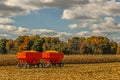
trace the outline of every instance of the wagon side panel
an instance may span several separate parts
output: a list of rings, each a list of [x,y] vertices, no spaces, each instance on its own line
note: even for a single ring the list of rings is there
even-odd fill
[[[28,52],[27,54],[27,58],[26,58],[28,63],[33,64],[37,64],[40,60],[42,57],[42,53],[40,52]]]
[[[21,53],[17,53],[17,57],[19,60],[20,65],[21,64],[25,64],[26,62],[26,53],[24,52],[19,52]]]
[[[64,56],[63,53],[50,53],[50,61],[55,64],[60,63],[62,60]]]
[[[49,59],[50,57],[50,53],[48,52],[43,52],[42,54],[42,58],[45,59]]]
[[[17,53],[17,58],[20,59],[26,59],[26,53],[22,52],[21,53]]]

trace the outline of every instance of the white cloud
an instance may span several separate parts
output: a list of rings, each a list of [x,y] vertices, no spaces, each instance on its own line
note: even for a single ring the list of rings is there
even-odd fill
[[[114,0],[112,1],[111,1],[107,3],[103,6],[102,7],[102,14],[108,16],[120,16],[120,7],[119,9],[120,5],[120,2],[115,2]]]
[[[92,3],[102,3],[108,1],[106,0],[88,0]]]
[[[53,30],[43,29],[31,29],[31,31],[30,31],[32,35],[40,35],[41,37],[45,36],[46,37],[59,37],[61,39],[59,40],[66,41],[72,37],[74,35],[72,33],[62,32],[58,32]]]
[[[29,30],[28,28],[18,27],[17,27],[10,25],[0,25],[0,31],[12,34],[19,34],[17,35],[25,34],[23,35],[28,34]]]
[[[42,1],[38,0],[7,0],[7,1],[3,3],[7,6],[13,7],[17,7],[21,8],[25,10],[35,10],[41,8],[36,6],[39,4],[40,5],[39,3]],[[16,4],[17,3],[19,4]]]
[[[40,2],[47,3],[53,2],[55,0],[39,0]]]
[[[80,37],[89,37],[91,34],[87,31],[82,31],[74,34],[77,36]]]
[[[75,6],[76,7],[69,8],[64,10],[63,14],[62,19],[72,20],[76,20],[81,22],[85,22],[88,21],[90,22],[93,21],[91,22],[96,21],[102,16],[119,16],[120,14],[120,7],[119,9],[120,5],[120,2],[111,1],[103,0],[105,1],[101,0],[90,0],[90,3],[89,3],[85,5],[81,5],[83,6],[79,5]]]
[[[8,0],[4,3],[9,6],[14,6],[21,7],[27,9],[35,9],[47,7],[52,7],[63,8],[67,8],[78,5],[82,4],[86,4],[90,1],[86,0]],[[18,3],[20,4],[15,4]]]
[[[68,26],[70,29],[74,29],[78,28],[78,25],[77,24],[71,24]]]
[[[12,34],[25,35],[29,35],[30,32],[28,31],[31,31],[27,28],[20,27],[16,27],[16,30],[11,32]]]
[[[43,29],[31,29],[23,27],[17,27],[9,25],[0,25],[0,31],[2,31],[2,32],[10,34],[10,35],[2,35],[1,33],[0,37],[7,37],[11,35],[39,35],[42,37],[45,37],[43,36],[48,37],[60,37],[60,40],[65,41],[66,41],[73,36],[73,34],[65,32],[58,32],[53,30]]]
[[[37,10],[43,8],[61,8],[65,9],[63,13],[62,19],[75,20],[77,20],[81,22],[86,21],[95,21],[99,19],[101,15],[111,16],[115,15],[114,16],[120,15],[120,2],[111,1],[103,0],[5,0],[1,5],[2,9],[0,9],[2,11],[0,11],[2,16],[14,16],[19,15],[26,14],[30,13],[31,10]]]
[[[21,8],[21,7],[14,6],[10,6],[3,4],[5,3],[0,3],[0,17],[7,17],[5,18],[10,17],[12,17],[18,15],[22,15],[20,14],[24,15],[27,14],[27,10]]]
[[[7,38],[11,36],[7,34],[0,34],[0,38],[6,38],[7,36]]]
[[[112,37],[111,39],[119,43],[120,43],[120,37]]]
[[[65,41],[66,41],[74,36],[73,35],[72,33],[62,32],[58,32],[58,35],[56,36],[60,37],[60,40]]]
[[[118,23],[116,22],[114,18],[109,17],[105,17],[103,21],[99,24],[94,24],[92,28],[93,29],[93,33],[98,34],[106,34],[106,35],[110,34],[114,34],[120,32],[120,27]]]
[[[0,25],[0,29],[1,31],[10,32],[16,31],[17,28],[15,26],[7,25]]]
[[[20,15],[24,15],[28,14],[32,11],[38,10],[44,8],[60,8],[64,9],[78,5],[81,5],[86,4],[90,1],[86,0],[67,0],[69,1],[65,0],[1,0],[0,3],[0,17],[7,17],[5,18],[10,17],[12,17]]]
[[[54,36],[58,33],[57,32],[53,30],[43,29],[32,29],[30,34],[34,35],[47,36],[47,37],[50,36]]]
[[[110,17],[116,16],[120,16],[120,2],[116,2],[117,0],[79,0],[0,0],[0,31],[9,33],[13,35],[22,35],[26,34],[31,35],[35,35],[37,34],[41,36],[60,36],[62,40],[66,40],[72,37],[73,35],[72,33],[61,32],[53,31],[55,30],[39,29],[31,29],[23,27],[17,27],[12,25],[14,22],[15,21],[10,18],[16,16],[29,14],[32,11],[41,10],[39,9],[48,8],[62,8],[63,10],[62,20],[63,19],[72,20],[76,20],[78,24],[71,24],[67,27],[71,28],[69,29],[85,28],[91,27],[93,33],[87,31],[83,31],[73,34],[75,35],[82,36],[96,35],[98,34],[101,35],[105,34],[106,35],[118,33],[120,32],[120,24],[117,23],[114,18],[112,18]],[[101,20],[101,16],[107,17],[102,21]],[[94,24],[97,23],[99,24]]]
[[[98,19],[99,15],[98,9],[97,8],[100,8],[95,4],[93,5],[79,6],[74,7],[69,9],[64,10],[63,14],[62,19],[74,20],[83,21],[96,21],[94,20]],[[96,6],[96,9],[92,9],[95,7]]]
[[[15,22],[11,19],[7,18],[0,18],[0,24],[3,25],[10,25],[14,23]]]

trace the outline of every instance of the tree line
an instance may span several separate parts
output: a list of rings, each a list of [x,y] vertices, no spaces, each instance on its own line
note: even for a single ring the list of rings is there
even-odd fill
[[[63,53],[68,55],[71,54],[95,54],[93,55],[102,54],[120,54],[120,45],[116,42],[112,40],[108,39],[110,38],[99,36],[92,36],[87,38],[83,37],[73,37],[73,38],[68,40],[68,42],[61,41],[59,38],[60,37],[41,37],[37,35],[35,36],[18,36],[15,40],[9,39],[9,40],[5,38],[0,39],[0,54],[16,54],[18,52],[30,50],[38,51],[40,52],[50,50],[55,50],[60,52],[64,52]]]

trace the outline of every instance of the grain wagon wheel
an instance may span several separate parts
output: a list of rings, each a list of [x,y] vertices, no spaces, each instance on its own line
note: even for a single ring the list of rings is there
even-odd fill
[[[43,66],[43,63],[39,63],[38,66],[40,68],[44,67]]]
[[[28,63],[27,63],[23,66],[26,68],[30,68],[30,64]]]
[[[60,62],[59,65],[61,67],[65,66],[64,65],[64,63]]]
[[[53,66],[52,63],[47,63],[49,64],[43,64],[43,67],[48,68]]]
[[[53,65],[54,64],[50,63],[49,62],[48,67],[52,67]]]
[[[18,62],[17,67],[22,68],[23,66],[23,65],[19,63]]]

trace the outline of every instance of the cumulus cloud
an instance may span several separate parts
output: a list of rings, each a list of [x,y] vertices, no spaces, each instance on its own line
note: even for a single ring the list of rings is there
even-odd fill
[[[23,35],[28,34],[29,30],[28,28],[18,27],[17,27],[10,25],[0,25],[0,31],[5,32],[12,34],[20,34],[18,35],[23,34],[25,34]]]
[[[66,41],[74,36],[73,35],[72,33],[62,32],[58,32],[58,35],[57,36],[61,39],[59,40]]]
[[[4,3],[7,5],[11,6],[15,6],[24,8],[29,9],[35,9],[47,7],[51,7],[64,8],[68,8],[69,7],[78,5],[82,4],[86,4],[90,1],[86,0],[67,0],[69,1],[63,0],[21,0],[23,1],[19,0],[8,0]],[[20,4],[15,4],[18,3]]]
[[[41,37],[45,37],[43,36],[48,37],[59,37],[61,39],[59,40],[66,41],[72,37],[73,37],[73,34],[72,33],[62,32],[58,32],[54,30],[42,29],[31,29],[30,31],[31,33],[29,34],[34,35],[40,35]]]
[[[120,37],[111,37],[111,39],[119,43],[120,43]]]
[[[106,15],[108,16],[113,15],[117,16],[115,15],[120,15],[120,2],[116,2],[115,0],[108,0],[110,1],[106,0],[4,0],[4,1],[2,0],[0,6],[1,6],[0,11],[2,16],[8,16],[6,15],[10,16],[19,15],[23,14],[28,13],[32,10],[37,10],[43,8],[60,8],[65,9],[63,13],[62,19],[67,19],[86,21],[95,21],[102,15]]]
[[[103,9],[103,14],[110,16],[120,16],[120,7],[119,9],[120,5],[120,2],[116,2],[115,0],[112,1],[107,3],[103,6],[102,11]]]
[[[10,17],[23,14],[23,15],[27,13],[27,10],[23,9],[19,7],[16,7],[8,6],[4,4],[0,4],[0,17]]]
[[[36,35],[45,36],[49,37],[47,36],[54,36],[58,33],[57,32],[53,30],[43,29],[32,29],[31,32],[31,34]]]
[[[0,38],[6,38],[7,36],[7,38],[11,36],[7,34],[0,34]]]
[[[12,34],[25,35],[29,35],[30,31],[29,33],[30,30],[28,28],[20,27],[16,27],[16,30],[11,32]]]
[[[70,38],[75,35],[80,36],[87,36],[97,34],[101,35],[104,34],[108,35],[112,34],[119,33],[120,29],[120,24],[118,24],[113,16],[120,16],[120,1],[116,0],[0,0],[0,31],[9,33],[13,35],[17,34],[18,35],[26,35],[24,34],[31,35],[37,35],[37,34],[41,36],[60,36],[61,40],[66,40],[69,38]],[[74,34],[65,32],[58,32],[53,30],[43,29],[31,29],[20,26],[18,27],[12,25],[15,21],[10,18],[16,16],[29,14],[32,11],[43,9],[44,8],[60,8],[63,10],[62,19],[70,20],[74,20],[78,22],[77,23],[68,25],[69,28],[71,29],[84,28],[88,28],[92,30],[91,32],[86,31],[82,31]],[[105,17],[104,20],[101,20],[104,16]],[[102,18],[101,17],[102,15]]]
[[[82,31],[74,34],[79,37],[88,37],[92,34],[87,31]]]
[[[111,0],[113,1],[101,0],[89,0],[90,2],[88,4],[84,5],[80,6],[82,5],[78,5],[74,7],[67,9],[64,10],[63,14],[62,19],[72,20],[76,20],[82,22],[88,22],[89,20],[89,22],[93,21],[91,22],[95,21],[99,21],[97,20],[102,16],[119,16],[120,14],[120,7],[119,9],[120,5],[120,2],[118,2]]]
[[[12,32],[16,30],[17,28],[15,26],[7,25],[0,25],[0,30],[3,31],[8,32]]]
[[[95,3],[94,5],[78,6],[77,7],[73,7],[74,8],[66,9],[66,10],[65,9],[63,13],[62,19],[67,19],[67,20],[78,20],[78,21],[94,21],[99,18],[98,17],[99,17],[100,13],[99,13],[97,8],[100,8]],[[93,9],[95,6],[96,5],[96,9]],[[91,10],[93,10],[91,11]],[[96,9],[97,9],[97,10]]]
[[[88,0],[92,3],[102,3],[108,1],[106,0]]]
[[[116,22],[114,18],[110,17],[105,17],[103,21],[99,24],[93,24],[92,30],[93,28],[93,33],[98,34],[108,34],[106,35],[110,34],[114,34],[120,32],[120,25]]]
[[[84,23],[86,22],[79,24],[74,23],[76,24],[72,24],[68,25],[69,28],[73,30],[73,29],[84,28],[88,28],[92,27],[92,23]]]
[[[87,0],[52,0],[54,1],[46,4],[43,4],[49,6],[47,7],[52,7],[63,8],[63,9],[67,8],[78,5],[83,5],[89,3],[89,1]]]
[[[18,7],[25,10],[34,10],[40,8],[36,6],[39,4],[40,5],[39,3],[42,1],[36,0],[32,1],[34,0],[7,0],[7,1],[3,3],[7,6],[14,7]],[[19,4],[16,4],[17,3]]]
[[[0,18],[0,24],[5,25],[12,25],[14,22],[14,20],[7,18]]]
[[[77,24],[71,24],[68,26],[70,29],[74,29],[78,28],[78,25]]]
[[[120,15],[120,2],[115,2],[114,0],[110,1],[106,0],[67,0],[69,1],[65,0],[6,0],[4,1],[2,0],[1,5],[0,12],[2,12],[1,15],[4,16],[6,15],[11,16],[25,14],[26,12],[26,14],[30,12],[31,10],[35,10],[43,8],[61,8],[65,9],[63,13],[62,19],[74,20],[87,21],[95,21],[100,18],[101,15],[106,15],[108,16],[113,15],[117,16],[115,15]]]
[[[6,33],[11,34],[9,35],[5,34],[0,34],[0,37],[9,37],[11,35],[34,35],[38,35],[42,37],[60,37],[60,40],[65,41],[66,41],[72,37],[74,35],[72,33],[62,32],[58,32],[53,30],[43,29],[31,29],[23,27],[17,27],[9,25],[0,25],[0,31],[1,31],[5,33],[8,32]]]

